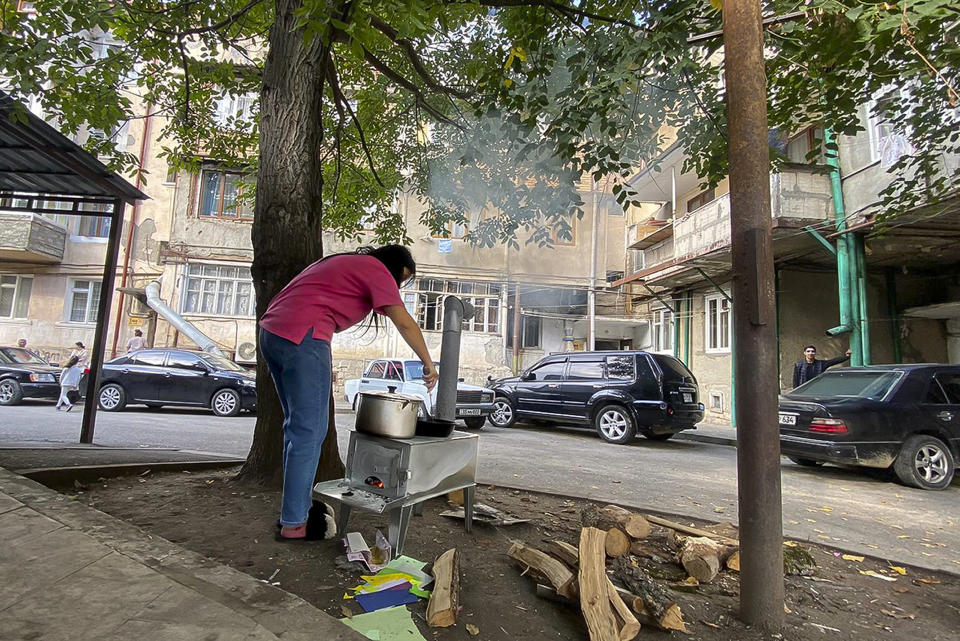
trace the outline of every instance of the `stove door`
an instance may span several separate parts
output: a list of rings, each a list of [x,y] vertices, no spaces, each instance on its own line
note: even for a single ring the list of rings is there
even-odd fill
[[[384,496],[395,497],[400,495],[402,482],[400,476],[401,450],[382,446],[367,440],[357,442],[352,461],[352,466],[349,472],[350,485],[359,488]]]

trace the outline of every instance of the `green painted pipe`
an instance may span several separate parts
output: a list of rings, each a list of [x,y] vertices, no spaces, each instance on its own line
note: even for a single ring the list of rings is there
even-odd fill
[[[828,334],[833,335],[854,332],[854,319],[851,276],[851,247],[847,234],[838,236],[836,251],[840,321],[840,325],[829,330]],[[845,209],[843,197],[839,163],[836,148],[837,138],[835,133],[831,127],[824,127],[824,133],[826,150],[825,155],[826,163],[830,168],[829,173],[834,211],[835,231],[843,233],[846,229]]]
[[[864,366],[872,365],[871,348],[871,337],[870,333],[867,283],[868,279],[866,264],[864,234],[855,234],[854,242],[856,249],[857,287],[857,293],[859,308],[859,316],[858,321],[861,338],[861,359]]]

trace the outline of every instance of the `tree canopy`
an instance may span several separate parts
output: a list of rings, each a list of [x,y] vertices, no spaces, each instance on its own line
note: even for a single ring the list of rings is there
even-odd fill
[[[549,244],[553,227],[570,234],[569,219],[583,210],[575,184],[585,176],[612,187],[622,205],[633,198],[623,181],[664,148],[664,132],[674,131],[701,177],[715,183],[727,174],[722,44],[719,4],[695,0],[649,2],[541,0],[306,0],[296,3],[297,38],[319,39],[325,49],[322,117],[323,226],[343,236],[355,235],[361,218],[374,222],[380,239],[404,240],[403,218],[390,204],[402,184],[416,191],[428,203],[427,222],[438,229],[450,218],[471,222],[472,239],[481,244],[532,242]],[[276,6],[265,0],[37,0],[28,15],[5,0],[0,38],[0,73],[14,95],[39,97],[44,109],[68,134],[86,127],[110,133],[126,120],[144,117],[140,98],[165,119],[165,152],[173,164],[188,166],[204,156],[253,168],[257,164],[258,94]],[[914,148],[891,169],[898,176],[884,192],[883,210],[892,214],[954,192],[957,173],[942,170],[943,155],[957,152],[958,18],[957,5],[946,0],[898,4],[852,0],[810,0],[804,3],[766,2],[770,126],[783,133],[820,121],[841,133],[855,133],[863,104],[906,136]],[[138,171],[137,158],[105,136],[93,137],[86,144],[122,172]],[[230,110],[242,101],[250,101],[242,114]]]

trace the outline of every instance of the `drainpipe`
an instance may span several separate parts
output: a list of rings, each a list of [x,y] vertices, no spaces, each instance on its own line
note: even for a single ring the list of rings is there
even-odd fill
[[[774,274],[775,302],[775,328],[777,344],[777,366],[778,380],[781,384],[782,390],[781,339],[781,314],[780,295],[781,289],[780,285],[781,271],[775,268]]]
[[[690,369],[692,369],[691,356],[692,326],[693,292],[689,289],[686,293],[685,333],[684,354],[684,364]]]
[[[167,305],[160,297],[160,283],[157,279],[146,286],[145,291],[148,306],[153,309],[173,326],[177,332],[184,334],[200,347],[202,351],[222,356],[224,355],[212,339],[211,339]]]
[[[518,282],[515,287],[516,287],[514,299],[513,321],[513,374],[518,376],[520,369],[520,288],[520,283]]]
[[[899,313],[897,300],[896,285],[896,273],[894,268],[889,268],[886,273],[886,286],[887,294],[888,314],[891,320],[891,333],[893,353],[893,362],[897,364],[902,363],[902,356],[900,338]]]
[[[855,307],[853,285],[853,273],[850,262],[854,258],[852,251],[853,247],[847,233],[838,236],[836,252],[840,321],[840,325],[827,330],[827,335],[834,336],[850,333],[851,365],[860,365],[862,361],[861,338],[859,332],[855,331]],[[835,229],[838,234],[846,230],[845,212],[839,163],[836,150],[837,138],[833,128],[828,126],[824,128],[826,150],[825,155],[826,163],[830,168],[829,173],[834,211]]]
[[[142,202],[137,201],[133,204],[121,275],[121,280],[116,313],[111,351],[111,358],[116,357],[119,334],[119,329],[122,318],[123,304],[125,296],[123,290],[127,284],[128,271],[138,213]],[[147,103],[145,110],[144,126],[139,155],[139,170],[136,177],[135,185],[138,190],[142,187],[142,177],[150,131],[151,119],[151,104]]]
[[[598,198],[596,190],[596,184],[591,181],[593,188],[593,204],[591,238],[591,258],[588,297],[588,322],[589,322],[587,351],[592,351],[595,349],[596,333],[595,292],[596,288],[597,270],[598,218]]]
[[[440,374],[437,386],[437,397],[435,409],[435,418],[442,420],[454,421],[456,414],[456,404],[461,335],[462,325],[464,317],[470,316],[474,313],[473,306],[454,296],[447,296],[444,300],[444,313],[441,346]]]
[[[673,323],[673,349],[672,353],[674,357],[679,359],[680,351],[680,341],[681,299],[674,297],[672,299],[674,311],[671,312],[671,316]]]
[[[854,245],[856,249],[857,287],[857,295],[859,306],[859,316],[858,321],[861,338],[861,357],[862,365],[867,366],[872,365],[871,344],[871,339],[869,323],[866,258],[864,236],[863,234],[855,234]]]

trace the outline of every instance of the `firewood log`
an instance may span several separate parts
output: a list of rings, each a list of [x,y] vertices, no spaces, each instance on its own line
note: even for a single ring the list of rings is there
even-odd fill
[[[458,551],[454,548],[440,555],[433,564],[432,573],[434,577],[434,586],[427,606],[427,622],[430,627],[448,627],[455,624],[458,612],[460,579],[460,559]]]
[[[739,572],[740,570],[740,551],[738,550],[732,553],[726,560],[725,564],[728,569],[732,571]]]
[[[735,539],[701,529],[684,525],[651,515],[645,516],[649,522],[669,529],[681,533],[701,537],[708,537],[716,540],[726,545],[735,546],[739,546],[739,541]]]
[[[613,583],[608,578],[606,579],[610,601],[618,626],[618,637],[620,641],[630,641],[638,635],[641,629],[641,626],[633,612],[624,602]]]
[[[701,583],[708,583],[714,579],[719,571],[722,562],[729,554],[729,549],[710,538],[702,537],[690,537],[686,542],[680,554],[680,561],[686,571]]]
[[[618,638],[618,631],[610,600],[605,569],[605,550],[604,541],[606,534],[602,529],[588,527],[581,530],[579,553],[580,564],[579,573],[579,586],[581,610],[585,619],[591,641],[611,641]]]
[[[552,540],[547,542],[547,551],[554,556],[562,561],[572,569],[576,569],[579,564],[579,551],[577,547],[565,542],[557,540]]]
[[[577,584],[575,575],[564,563],[541,551],[520,543],[513,543],[507,555],[524,568],[524,572],[531,570],[539,577],[545,580],[562,596],[568,598],[575,598],[577,591]]]
[[[604,542],[606,556],[612,558],[617,558],[627,555],[630,551],[630,539],[624,531],[617,527],[613,527],[605,531],[606,535]]]
[[[679,607],[668,590],[651,579],[641,568],[633,566],[628,559],[620,558],[613,561],[612,566],[616,576],[629,590],[635,596],[628,603],[637,615],[642,624],[646,622],[665,630],[685,630],[681,612]]]

